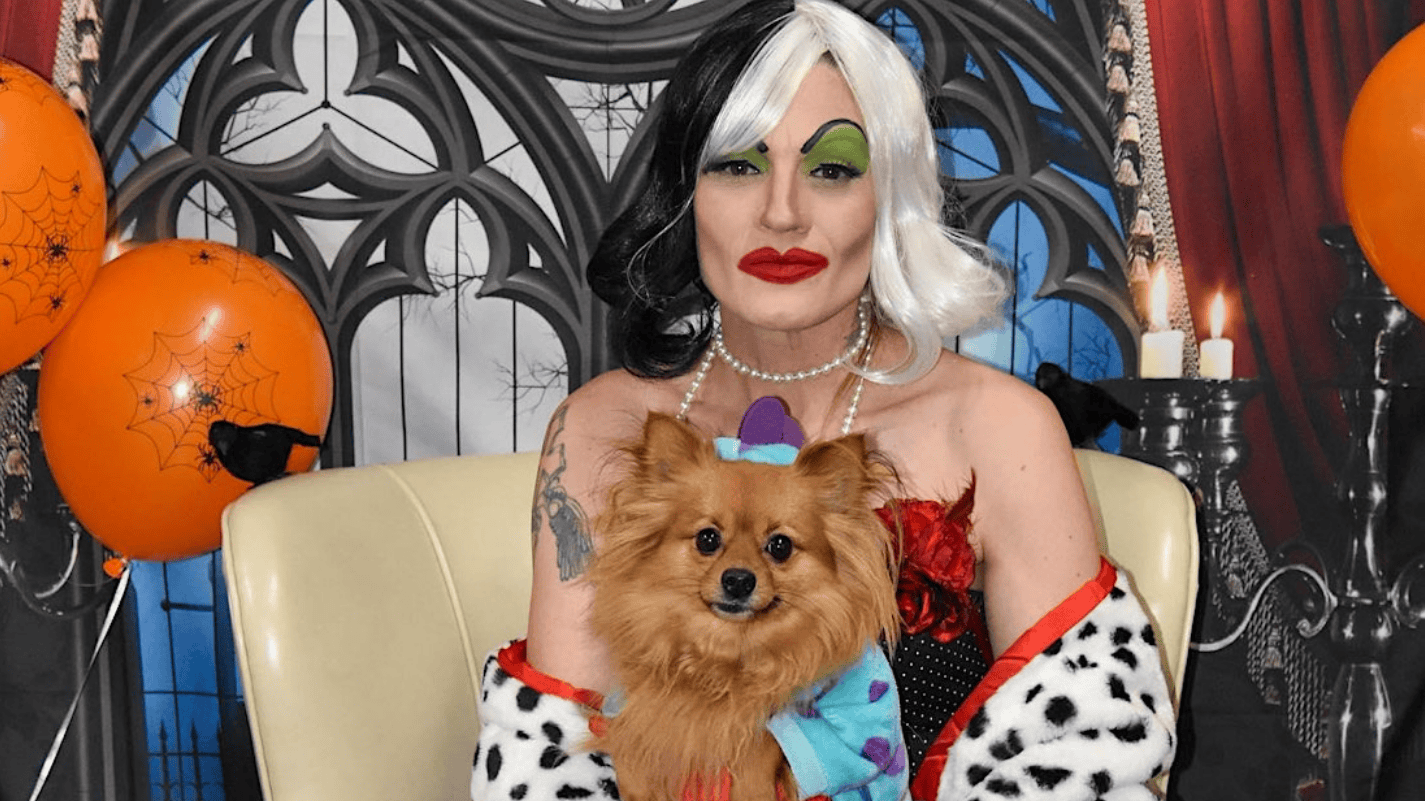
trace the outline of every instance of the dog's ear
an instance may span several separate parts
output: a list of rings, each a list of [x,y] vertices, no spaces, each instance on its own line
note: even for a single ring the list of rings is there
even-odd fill
[[[824,499],[837,510],[864,503],[866,493],[874,481],[865,436],[859,433],[810,445],[798,454],[795,465],[801,473],[822,482]]]
[[[665,477],[678,466],[695,463],[703,457],[710,446],[690,425],[671,416],[658,412],[650,412],[644,426],[642,442],[637,450],[639,471],[647,477]]]

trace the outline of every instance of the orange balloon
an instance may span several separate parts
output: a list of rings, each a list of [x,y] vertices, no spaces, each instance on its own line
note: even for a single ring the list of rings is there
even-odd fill
[[[54,88],[32,71],[0,57],[0,372],[8,371],[32,358],[70,319],[89,289],[102,259],[106,225],[106,191],[102,164],[84,124]]]
[[[1342,180],[1348,217],[1364,254],[1381,279],[1411,311],[1425,317],[1425,26],[1421,26],[1395,44],[1371,71],[1353,105],[1343,141]]]
[[[225,470],[207,439],[210,424],[222,419],[244,427],[273,422],[324,437],[332,403],[332,367],[322,327],[296,286],[266,261],[219,243],[172,239],[133,249],[105,265],[81,310],[45,351],[38,384],[38,412],[44,452],[57,485],[79,522],[106,546],[127,558],[164,561],[199,555],[219,547],[221,509],[251,486]],[[309,470],[317,455],[316,448],[299,446],[292,449],[288,471]]]

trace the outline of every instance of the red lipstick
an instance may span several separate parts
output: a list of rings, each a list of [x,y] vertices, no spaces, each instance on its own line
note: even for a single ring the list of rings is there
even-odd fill
[[[782,284],[794,284],[816,275],[828,266],[828,259],[821,254],[798,248],[793,248],[782,254],[770,247],[763,247],[745,254],[737,265],[739,270],[769,283]]]

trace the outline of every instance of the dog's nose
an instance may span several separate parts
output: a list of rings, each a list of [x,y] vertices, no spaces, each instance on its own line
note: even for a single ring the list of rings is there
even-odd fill
[[[749,570],[741,568],[729,568],[721,575],[721,585],[726,596],[732,600],[745,600],[750,597],[756,586],[756,575]]]

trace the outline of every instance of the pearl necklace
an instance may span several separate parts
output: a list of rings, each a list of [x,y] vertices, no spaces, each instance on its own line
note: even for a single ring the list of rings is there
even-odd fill
[[[737,372],[755,379],[776,383],[782,383],[807,379],[824,374],[837,367],[848,362],[865,347],[870,331],[869,303],[864,297],[858,306],[857,315],[857,329],[854,339],[845,351],[835,357],[830,361],[811,369],[785,373],[769,373],[750,366],[735,357],[726,349],[722,331],[720,325],[714,335],[712,351],[726,362]]]
[[[858,330],[853,346],[830,362],[813,370],[789,374],[767,374],[750,367],[737,360],[728,353],[722,343],[721,330],[715,335],[714,346],[710,347],[701,361],[692,381],[681,402],[677,418],[686,422],[688,409],[711,367],[714,358],[719,355],[740,373],[764,380],[779,382],[799,380],[819,375],[851,360],[860,349],[865,348],[865,356],[862,363],[863,367],[869,366],[874,348],[874,342],[867,347],[870,331],[868,310],[868,304],[864,299],[858,310]],[[858,375],[854,386],[850,403],[840,431],[842,437],[849,434],[858,410],[865,382],[865,375]]]

